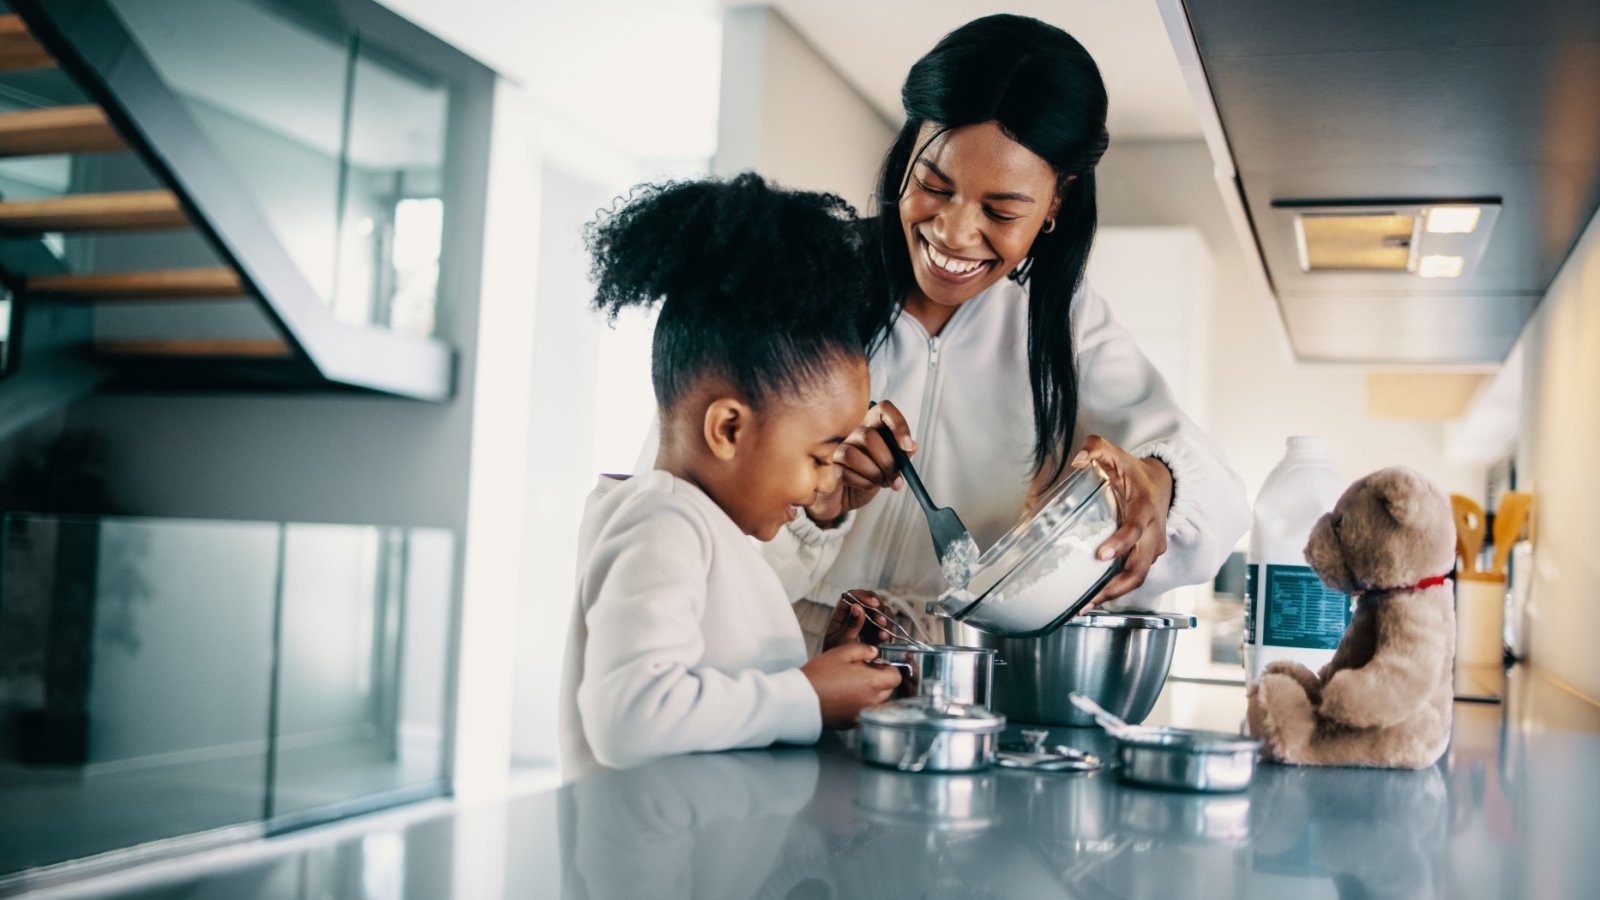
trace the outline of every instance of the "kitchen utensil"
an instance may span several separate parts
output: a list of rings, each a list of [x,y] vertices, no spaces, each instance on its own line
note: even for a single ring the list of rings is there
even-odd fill
[[[885,427],[880,430],[902,475],[925,514],[937,557],[947,581],[954,588],[965,586],[971,578],[973,568],[981,554],[976,543],[953,509],[936,507],[911,462],[890,430]]]
[[[940,685],[947,698],[956,702],[991,708],[994,665],[999,663],[994,650],[980,647],[886,644],[879,647],[879,658],[903,668],[906,675],[895,697],[910,697],[925,693],[934,684]]]
[[[1450,498],[1457,534],[1456,546],[1460,562],[1456,576],[1459,581],[1498,580],[1491,574],[1478,571],[1478,562],[1486,532],[1486,519],[1482,508],[1475,500],[1459,494],[1452,494]]]
[[[1132,731],[1118,737],[1117,757],[1119,776],[1123,781],[1146,786],[1200,792],[1230,792],[1246,790],[1253,775],[1260,741],[1227,733],[1174,728],[1153,728],[1135,725]]]
[[[1108,711],[1085,695],[1074,692],[1069,692],[1069,700],[1072,704],[1092,717],[1101,728],[1116,737],[1122,737],[1129,732],[1132,726],[1114,714]]]
[[[1023,729],[1020,733],[1022,745],[1002,744],[997,753],[997,764],[1002,767],[1044,772],[1059,771],[1088,772],[1101,768],[1102,764],[1098,757],[1076,749],[1061,745],[1045,747],[1049,732],[1042,729]]]
[[[925,695],[891,701],[863,710],[860,716],[860,744],[863,761],[909,772],[961,772],[982,769],[993,763],[998,733],[1004,728],[1005,718],[982,707],[949,701],[942,687],[930,684]]]
[[[1072,703],[1094,717],[1097,723],[1116,739],[1119,776],[1122,780],[1141,785],[1199,792],[1231,792],[1246,789],[1253,774],[1260,740],[1227,733],[1180,728],[1131,726],[1084,695],[1074,693],[1069,696]]]
[[[1172,660],[1178,633],[1195,626],[1195,619],[1187,615],[1163,613],[1115,613],[1092,611],[1068,620],[1055,630],[1040,637],[1008,637],[984,633],[961,622],[945,619],[945,641],[994,649],[1006,665],[995,670],[992,708],[1014,721],[1050,725],[1083,726],[1095,724],[1093,718],[1069,703],[1068,694],[1074,691],[1086,695],[1128,722],[1141,723],[1152,709],[1164,685]]]
[[[842,595],[843,599],[861,608],[873,625],[881,628],[877,623],[876,619],[880,618],[887,621],[890,627],[890,634],[919,649],[930,650],[932,646],[918,639],[902,626],[890,611],[875,608],[868,605],[855,596],[853,591],[847,591]]]
[[[1493,533],[1495,549],[1491,572],[1504,579],[1507,573],[1507,565],[1512,552],[1531,516],[1534,495],[1525,492],[1507,491],[1500,496],[1499,503],[1494,515]]]
[[[1103,470],[1097,464],[1075,471],[1044,495],[1035,513],[1021,521],[979,557],[968,583],[945,593],[930,608],[993,634],[1017,637],[1044,635],[1085,608],[1121,567],[1122,559],[1100,560],[1096,554],[1101,544],[1115,531],[1118,523],[1118,502]]]

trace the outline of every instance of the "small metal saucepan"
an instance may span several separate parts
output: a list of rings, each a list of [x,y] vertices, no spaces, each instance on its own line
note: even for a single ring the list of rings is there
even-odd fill
[[[1117,757],[1121,779],[1140,785],[1198,792],[1230,792],[1246,790],[1253,775],[1260,742],[1254,739],[1226,733],[1177,728],[1134,726],[1128,732],[1117,735]]]
[[[894,696],[904,698],[927,694],[929,685],[936,683],[943,684],[946,698],[954,702],[992,708],[992,687],[994,666],[1003,663],[997,659],[997,651],[987,648],[942,645],[917,647],[909,644],[896,643],[879,646],[879,660],[894,666],[902,672],[902,683]]]
[[[1117,742],[1116,755],[1120,779],[1134,784],[1177,790],[1204,792],[1232,792],[1246,789],[1253,775],[1261,741],[1228,733],[1179,728],[1129,725],[1080,694],[1072,693],[1070,697],[1072,703],[1090,714]]]
[[[860,717],[861,753],[865,762],[909,772],[964,772],[986,768],[994,762],[997,739],[1005,724],[1005,718],[979,705],[954,702],[948,699],[941,682],[927,682],[922,688],[929,693],[889,702],[863,710]]]

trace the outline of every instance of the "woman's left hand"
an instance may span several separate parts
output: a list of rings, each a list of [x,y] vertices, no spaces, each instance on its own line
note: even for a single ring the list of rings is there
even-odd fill
[[[1103,560],[1125,555],[1122,569],[1106,586],[1094,601],[1096,606],[1129,593],[1143,584],[1152,565],[1167,549],[1167,519],[1173,495],[1173,474],[1161,460],[1154,458],[1136,458],[1120,447],[1097,435],[1090,435],[1083,448],[1071,461],[1072,468],[1081,469],[1097,462],[1108,477],[1119,504],[1121,525],[1098,549],[1097,556]]]

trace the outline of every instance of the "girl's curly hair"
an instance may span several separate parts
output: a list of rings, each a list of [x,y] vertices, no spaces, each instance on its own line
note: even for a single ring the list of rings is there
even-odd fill
[[[746,173],[726,181],[709,179],[642,186],[586,228],[586,242],[593,259],[594,307],[613,320],[623,307],[661,305],[653,340],[652,381],[659,406],[669,410],[695,380],[709,374],[725,378],[744,399],[757,407],[776,397],[790,397],[818,384],[837,362],[865,357],[862,319],[870,305],[860,227],[853,208],[837,195],[776,189],[754,173]]]

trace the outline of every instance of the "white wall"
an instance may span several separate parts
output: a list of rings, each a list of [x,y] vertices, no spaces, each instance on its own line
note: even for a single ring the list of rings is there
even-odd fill
[[[1117,321],[1132,333],[1144,354],[1163,377],[1180,407],[1203,428],[1207,425],[1210,396],[1212,273],[1210,254],[1198,230],[1192,227],[1138,227],[1108,226],[1098,230],[1085,277],[1097,294],[1116,298]]]
[[[1199,229],[1212,255],[1212,338],[1208,430],[1244,481],[1252,501],[1269,471],[1283,455],[1286,436],[1315,433],[1329,437],[1334,464],[1350,479],[1389,465],[1411,465],[1448,490],[1479,497],[1485,488],[1482,466],[1452,462],[1447,455],[1445,422],[1373,419],[1366,415],[1363,368],[1299,364],[1290,355],[1274,299],[1251,275],[1245,254],[1231,228],[1213,177],[1210,154],[1204,142],[1113,142],[1098,171],[1100,221],[1103,226],[1191,225]],[[1115,312],[1120,299],[1106,294]]]
[[[888,122],[776,11],[761,6],[727,10],[725,15],[722,66],[721,111],[714,171],[721,176],[752,169],[788,187],[839,193],[865,215],[875,179],[898,126]]]
[[[1600,634],[1600,557],[1594,551],[1596,508],[1600,506],[1600,467],[1596,466],[1596,448],[1600,446],[1600,219],[1590,225],[1519,340],[1524,366],[1517,488],[1535,493],[1534,575],[1528,609],[1528,653],[1531,663],[1600,703],[1600,655],[1595,652],[1595,635]]]

